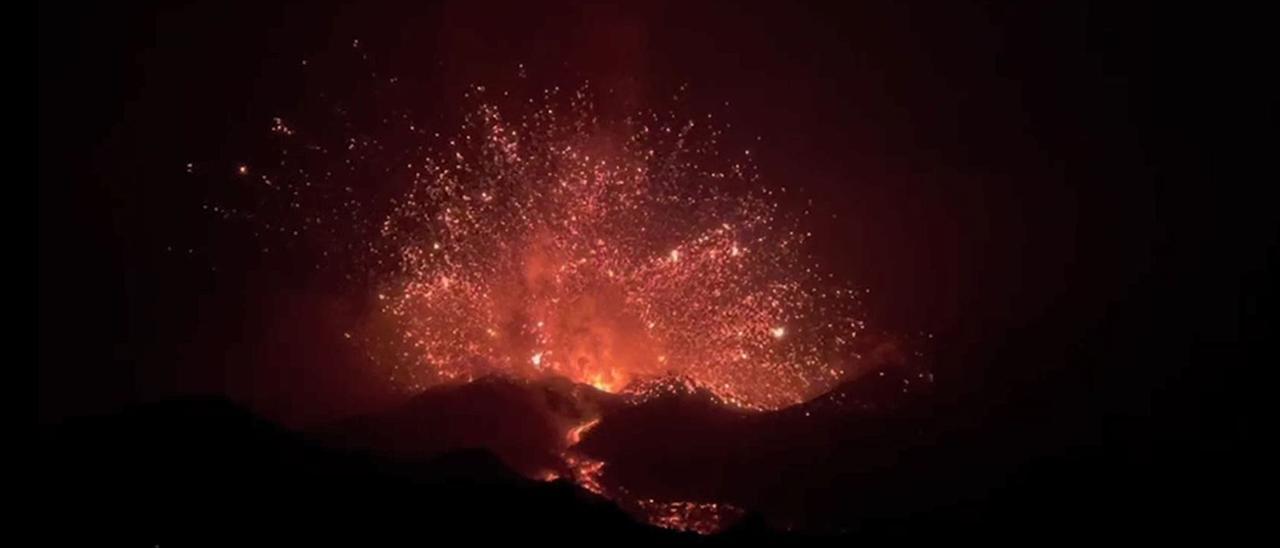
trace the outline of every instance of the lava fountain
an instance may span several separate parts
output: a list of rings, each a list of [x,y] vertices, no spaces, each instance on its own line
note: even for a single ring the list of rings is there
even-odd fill
[[[775,408],[803,401],[841,379],[843,348],[859,331],[852,290],[831,288],[802,250],[808,234],[780,219],[774,196],[781,190],[761,183],[751,167],[750,149],[726,156],[717,149],[718,130],[709,123],[676,122],[657,115],[637,116],[610,125],[594,115],[586,92],[578,92],[565,108],[550,101],[513,116],[482,103],[438,154],[421,158],[403,195],[382,222],[379,238],[391,243],[398,260],[394,271],[379,282],[380,315],[393,327],[398,359],[390,373],[398,383],[415,388],[443,380],[465,380],[495,371],[523,378],[561,376],[610,392],[622,392],[638,380],[682,376],[729,403],[748,408]]]
[[[676,384],[708,393],[726,405],[755,410],[777,409],[808,400],[848,377],[855,362],[853,342],[863,328],[855,290],[838,285],[805,250],[804,213],[778,205],[786,187],[761,180],[748,147],[724,145],[724,131],[710,116],[683,120],[670,113],[646,112],[608,121],[597,114],[587,89],[565,94],[553,89],[524,101],[490,101],[483,87],[473,87],[467,95],[474,106],[454,131],[427,130],[404,115],[383,120],[385,132],[408,128],[407,137],[381,139],[366,132],[309,131],[277,118],[271,128],[284,149],[275,165],[232,167],[233,177],[252,184],[250,205],[223,203],[207,206],[225,217],[251,218],[273,234],[318,242],[324,266],[337,269],[371,295],[372,311],[346,335],[363,348],[390,383],[412,394],[439,383],[468,381],[495,374],[533,381],[557,377],[640,400]],[[602,463],[582,460],[571,449],[599,418],[586,417],[565,432],[565,458],[578,483],[598,493]],[[638,500],[666,517],[706,511],[704,507]]]

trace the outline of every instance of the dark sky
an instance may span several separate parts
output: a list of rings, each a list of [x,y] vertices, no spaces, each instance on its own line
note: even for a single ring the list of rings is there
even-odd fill
[[[357,40],[379,71],[403,76],[428,115],[456,116],[458,95],[467,84],[510,85],[520,63],[536,84],[591,84],[612,90],[604,110],[662,105],[675,88],[689,84],[689,110],[723,113],[742,141],[762,137],[759,158],[765,178],[800,189],[816,203],[819,251],[836,272],[870,290],[871,325],[896,333],[930,332],[942,396],[967,409],[1038,405],[1086,430],[1120,416],[1152,421],[1162,405],[1179,415],[1225,387],[1218,374],[1200,376],[1216,360],[1246,360],[1238,343],[1263,334],[1252,322],[1275,293],[1265,281],[1274,261],[1275,225],[1259,203],[1234,193],[1222,159],[1199,145],[1201,124],[1216,122],[1201,91],[1231,82],[1232,70],[1178,30],[1157,5],[1067,2],[1057,6],[997,6],[987,3],[732,4],[643,2],[633,6],[462,2],[382,9],[333,5],[201,2],[183,6],[40,7],[38,47],[38,194],[39,408],[41,421],[193,392],[225,393],[283,421],[300,422],[361,406],[378,397],[376,382],[354,371],[350,349],[318,335],[340,327],[342,306],[284,264],[255,258],[252,241],[199,215],[207,189],[193,188],[180,172],[191,158],[228,162],[254,153],[271,118],[307,100],[323,85],[299,69],[301,59],[323,59]]]

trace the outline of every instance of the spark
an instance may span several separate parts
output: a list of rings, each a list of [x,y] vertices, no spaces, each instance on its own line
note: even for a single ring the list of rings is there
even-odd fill
[[[578,96],[568,109],[552,104],[513,116],[482,103],[457,136],[441,139],[438,154],[414,159],[419,174],[384,221],[400,264],[380,285],[391,297],[382,311],[398,323],[398,338],[418,359],[395,365],[395,375],[417,387],[435,378],[464,379],[478,375],[477,362],[520,377],[558,375],[611,392],[624,391],[637,380],[676,373],[687,376],[725,400],[760,409],[789,405],[824,390],[840,375],[831,331],[856,329],[850,304],[830,293],[800,248],[805,234],[780,218],[771,187],[759,183],[741,156],[721,159],[711,135],[694,136],[692,124],[664,121],[661,115],[635,119],[609,134],[590,127],[595,116],[586,101]],[[787,337],[788,345],[769,344],[788,335],[780,320],[813,325],[814,337]],[[747,255],[740,241],[768,243],[770,252]],[[661,133],[642,129],[665,126]]]
[[[483,101],[484,91],[472,89],[477,105],[456,132],[418,132],[421,142],[385,164],[407,167],[402,179],[382,183],[397,191],[374,193],[386,201],[363,200],[356,181],[340,178],[332,163],[350,166],[384,145],[365,135],[334,135],[328,142],[312,143],[306,131],[273,118],[273,131],[288,135],[289,159],[313,158],[313,163],[263,175],[270,191],[288,199],[285,220],[304,216],[305,233],[332,234],[333,241],[356,248],[352,268],[378,267],[369,282],[379,305],[364,340],[394,383],[412,390],[443,381],[463,381],[496,371],[524,379],[558,375],[609,392],[639,391],[640,381],[679,374],[725,401],[756,410],[787,406],[823,392],[843,376],[848,335],[861,329],[852,293],[829,287],[814,260],[803,252],[807,233],[773,201],[779,190],[761,181],[750,160],[758,154],[721,154],[718,128],[660,113],[638,113],[615,125],[601,123],[585,90],[565,99],[548,90],[543,99],[508,112]],[[783,321],[806,333],[799,337]]]

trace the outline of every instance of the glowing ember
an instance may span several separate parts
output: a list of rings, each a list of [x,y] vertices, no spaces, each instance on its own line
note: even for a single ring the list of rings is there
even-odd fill
[[[595,494],[605,496],[606,492],[600,480],[605,465],[604,461],[584,458],[571,453],[567,457],[566,463],[572,472],[574,482]]]
[[[637,117],[612,126],[598,121],[581,92],[566,109],[548,104],[509,121],[495,106],[481,105],[455,138],[441,139],[441,151],[415,159],[407,187],[381,222],[376,249],[394,256],[395,266],[380,282],[382,325],[392,325],[391,350],[382,356],[396,382],[416,390],[442,380],[465,380],[497,371],[527,379],[556,374],[610,392],[622,391],[636,379],[683,375],[727,402],[750,408],[773,408],[797,403],[831,386],[843,375],[842,348],[862,326],[852,315],[854,292],[827,288],[800,248],[806,234],[779,223],[774,189],[758,183],[745,157],[722,159],[715,149],[717,130],[688,122],[674,125],[658,116]],[[795,336],[783,324],[799,325],[806,337]]]
[[[743,510],[730,505],[714,503],[679,502],[662,502],[649,499],[641,499],[635,503],[651,523],[665,528],[684,531],[690,531],[702,534],[710,534],[723,530],[745,514]]]

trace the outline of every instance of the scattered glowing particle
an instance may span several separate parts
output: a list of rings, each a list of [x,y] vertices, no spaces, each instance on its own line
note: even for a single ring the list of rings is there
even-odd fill
[[[831,356],[853,357],[847,320],[859,295],[825,290],[829,279],[804,255],[804,226],[783,218],[774,187],[756,179],[740,154],[720,154],[713,140],[717,129],[653,116],[637,127],[625,146],[606,151],[583,140],[596,122],[588,100],[557,107],[550,89],[546,101],[516,101],[514,108],[480,104],[455,134],[420,131],[401,113],[383,122],[400,132],[407,127],[439,146],[400,152],[362,128],[308,137],[316,142],[280,139],[281,147],[317,157],[320,168],[290,160],[253,166],[263,175],[265,200],[283,198],[279,210],[296,212],[297,220],[272,215],[264,233],[321,244],[325,258],[316,262],[323,268],[345,268],[346,280],[371,280],[378,330],[362,331],[361,344],[386,345],[376,361],[399,386],[411,391],[449,379],[469,379],[491,370],[527,377],[531,362],[539,375],[557,375],[615,392],[637,380],[677,375],[729,404],[758,409],[779,408],[815,395],[845,377]],[[352,174],[392,166],[410,171],[405,193],[367,196]],[[405,153],[391,164],[375,165],[361,156],[373,153]],[[285,135],[293,130],[277,117],[271,130]],[[788,337],[787,330],[804,330],[805,337]],[[242,163],[235,170],[245,176],[250,167]]]

